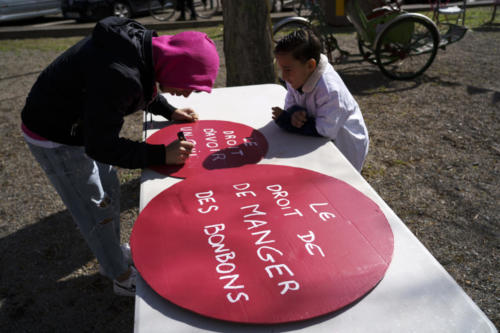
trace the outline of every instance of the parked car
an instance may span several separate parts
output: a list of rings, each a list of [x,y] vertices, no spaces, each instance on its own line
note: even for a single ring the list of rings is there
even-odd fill
[[[69,18],[73,18],[79,20],[86,20],[90,19],[95,20],[108,16],[131,17],[139,15],[137,14],[148,12],[149,8],[149,0],[62,0],[61,7],[64,17]]]
[[[0,22],[12,21],[17,20],[33,18],[60,13],[61,0],[0,0]]]
[[[435,0],[434,1],[424,0],[403,0],[403,4],[430,4],[430,2],[435,2]]]

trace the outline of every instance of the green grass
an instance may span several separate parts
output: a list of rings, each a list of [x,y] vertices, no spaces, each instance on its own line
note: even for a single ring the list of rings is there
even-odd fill
[[[170,35],[179,33],[185,31],[192,31],[194,30],[203,32],[207,34],[211,39],[216,40],[222,40],[223,36],[223,25],[221,24],[215,27],[207,27],[199,28],[185,29],[167,30],[157,31],[159,35],[166,35],[164,34]]]
[[[470,29],[478,28],[486,24],[490,21],[492,15],[493,7],[491,6],[484,6],[482,7],[477,7],[467,8],[466,12],[465,21],[465,26]],[[421,14],[425,15],[432,19],[433,14],[430,10],[426,12],[421,12]],[[449,19],[450,23],[455,23],[455,17],[450,15]],[[446,22],[444,16],[440,16],[440,21]],[[500,21],[500,16],[498,12],[496,21]]]
[[[18,39],[2,40],[0,44],[0,52],[14,52],[24,50],[58,51],[61,52],[65,50],[74,44],[78,41],[82,39],[82,37],[72,37],[68,38],[48,38],[26,39]]]
[[[2,40],[0,43],[0,52],[18,52],[22,50],[30,50],[51,51],[62,52],[70,47],[83,38],[83,37],[72,37],[50,38],[22,39],[18,39]],[[215,40],[221,40],[223,36],[223,26],[221,25],[214,27],[207,27],[187,30],[195,30],[204,32],[211,38]],[[186,30],[167,30],[157,32],[161,35],[166,34],[175,34]]]

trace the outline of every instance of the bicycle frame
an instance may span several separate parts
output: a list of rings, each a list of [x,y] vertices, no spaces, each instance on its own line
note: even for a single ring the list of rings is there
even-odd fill
[[[423,73],[432,63],[439,47],[440,35],[434,22],[424,15],[402,11],[397,3],[372,9],[369,3],[367,9],[368,15],[364,12],[357,0],[347,1],[347,16],[354,26],[358,36],[358,47],[363,58],[369,62],[378,66],[385,75],[394,79],[411,79]],[[323,50],[327,55],[330,62],[334,62],[332,53],[338,50],[341,59],[350,54],[340,48],[334,34],[335,28],[328,25],[324,14],[319,6],[313,5],[311,13],[307,18],[299,17],[288,18],[277,23],[272,31],[274,35],[304,26],[313,29],[320,39],[323,45]],[[365,7],[367,2],[362,2]]]
[[[364,42],[370,45],[374,45],[375,40],[377,36],[387,23],[404,13],[398,7],[392,6],[383,6],[378,8],[374,8],[372,13],[367,17],[357,1],[358,0],[351,0],[347,2],[347,16],[349,20],[355,28],[358,34]],[[412,27],[408,27],[408,29],[394,37],[394,41],[404,39],[404,34],[412,33],[408,30]]]

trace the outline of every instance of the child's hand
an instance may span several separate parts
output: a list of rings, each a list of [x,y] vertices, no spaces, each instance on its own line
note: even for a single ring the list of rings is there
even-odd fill
[[[184,164],[187,159],[191,153],[194,146],[193,142],[175,140],[167,146],[165,146],[165,164]]]
[[[284,110],[279,107],[273,107],[272,110],[272,115],[273,113],[272,119],[275,120],[281,115]]]
[[[173,112],[171,116],[171,119],[176,121],[187,122],[194,122],[198,120],[198,116],[195,111],[189,108],[185,108],[187,109],[178,109]]]
[[[293,113],[291,117],[291,125],[297,128],[301,128],[307,120],[307,118],[306,111],[297,111]]]

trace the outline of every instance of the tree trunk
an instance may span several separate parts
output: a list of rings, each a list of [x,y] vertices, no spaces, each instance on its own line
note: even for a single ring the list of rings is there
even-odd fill
[[[224,30],[224,48],[227,76],[227,86],[232,86],[271,83],[275,82],[275,76],[273,62],[271,32],[272,30],[270,18],[269,7],[266,0],[225,0],[223,6]]]

